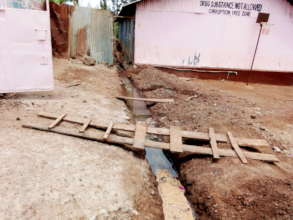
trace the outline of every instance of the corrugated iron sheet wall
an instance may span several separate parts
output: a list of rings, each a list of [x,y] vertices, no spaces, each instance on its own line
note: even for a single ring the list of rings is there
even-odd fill
[[[129,63],[133,63],[134,61],[134,40],[135,20],[133,19],[124,19],[119,22],[119,39],[121,43],[124,55],[125,55],[125,60],[129,62]]]
[[[111,12],[107,11],[88,8],[77,7],[74,11],[71,18],[70,43],[71,56],[76,57],[84,55],[88,55],[96,59],[97,63],[106,63],[113,64],[113,17]]]
[[[29,9],[38,10],[42,10],[44,9],[45,1],[35,0],[6,0],[6,1],[8,8],[12,8]]]
[[[91,9],[87,8],[76,7],[73,13],[72,14],[70,28],[70,53],[71,57],[77,57],[87,55],[85,54],[81,54],[83,53],[80,48],[81,44],[85,44],[87,43],[81,36],[83,30],[87,34],[89,28],[88,27],[91,22]]]
[[[97,62],[105,62],[111,64],[113,63],[113,18],[112,14],[108,11],[96,10],[92,10],[92,17],[90,25],[90,31],[88,39],[91,55],[97,59]]]

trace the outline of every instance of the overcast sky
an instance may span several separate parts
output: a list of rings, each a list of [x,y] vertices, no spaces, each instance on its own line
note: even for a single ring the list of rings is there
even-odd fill
[[[79,6],[84,7],[86,7],[99,8],[100,4],[100,0],[79,0]],[[111,1],[108,1],[108,5],[111,6]]]

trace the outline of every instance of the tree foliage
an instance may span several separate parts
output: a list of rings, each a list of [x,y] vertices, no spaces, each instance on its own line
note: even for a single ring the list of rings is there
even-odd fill
[[[78,5],[78,0],[50,0],[50,2],[53,2],[57,4],[62,4],[68,2],[70,2],[74,5]]]
[[[101,0],[100,3],[100,8],[106,10],[108,9],[107,0]]]
[[[118,13],[122,6],[124,4],[132,2],[134,0],[111,0],[112,6],[112,11],[116,13]]]

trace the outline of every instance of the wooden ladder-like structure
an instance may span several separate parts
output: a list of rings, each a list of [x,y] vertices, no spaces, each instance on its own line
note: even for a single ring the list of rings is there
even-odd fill
[[[176,126],[171,126],[170,129],[170,151],[173,152],[179,153],[184,152],[182,140],[183,136],[182,137],[182,132],[180,128]],[[137,148],[144,149],[145,147],[145,142],[148,128],[145,122],[137,122],[136,125],[133,148]],[[231,144],[233,149],[234,149],[237,156],[238,156],[242,163],[248,163],[248,162],[245,155],[242,151],[234,137],[231,132],[227,132],[227,135]],[[218,149],[215,131],[213,128],[209,128],[209,133],[210,143],[212,151],[213,157],[215,159],[219,159],[220,157],[219,149]]]
[[[220,157],[238,157],[242,163],[248,163],[248,159],[260,160],[272,162],[276,162],[279,161],[276,155],[257,152],[251,152],[241,149],[242,146],[246,147],[247,146],[253,147],[262,146],[269,146],[266,140],[260,139],[235,138],[232,133],[228,131],[227,134],[217,134],[213,128],[209,128],[207,133],[195,131],[191,131],[183,130],[179,127],[175,126],[171,126],[170,128],[160,128],[150,127],[144,122],[137,122],[136,124],[122,123],[112,123],[95,122],[89,119],[85,121],[76,118],[70,117],[66,114],[58,115],[50,113],[40,113],[39,116],[42,117],[55,120],[48,127],[44,127],[29,125],[23,125],[23,127],[66,135],[97,141],[107,142],[108,143],[132,145],[134,149],[143,149],[146,147],[156,148],[170,151],[176,153],[188,152],[196,154],[211,155],[215,159],[220,159]],[[77,134],[76,133],[64,132],[55,128],[62,122],[67,122],[81,125],[82,126]],[[189,145],[182,142],[185,138],[206,141],[210,144],[210,148],[201,146]],[[148,138],[148,134],[163,136],[169,136],[170,141],[169,143],[153,141]],[[86,131],[89,127],[106,131],[101,135],[97,135],[94,137],[86,135]],[[118,130],[126,131],[135,133],[132,137],[123,137],[116,134]],[[231,149],[223,149],[218,147],[218,142],[223,143],[227,143],[231,145]]]
[[[58,126],[63,121],[67,114],[62,114],[53,121],[48,127],[49,131],[50,130]],[[112,131],[114,124],[113,122],[110,122],[105,133],[103,137],[103,140],[107,141],[108,138]],[[82,123],[82,127],[80,128],[79,133],[85,133],[88,128],[89,127],[92,120],[90,119],[89,119]]]

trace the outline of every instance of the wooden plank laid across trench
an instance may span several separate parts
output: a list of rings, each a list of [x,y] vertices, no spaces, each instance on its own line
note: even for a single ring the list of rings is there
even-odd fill
[[[51,129],[55,127],[65,118],[66,114],[62,114],[61,116],[57,117],[55,121],[50,125],[49,126],[48,128]]]
[[[174,102],[174,99],[164,99],[148,98],[144,98],[128,97],[122,96],[118,96],[115,98],[126,100],[144,101],[149,102],[165,103],[169,103]]]
[[[103,132],[99,132],[94,136],[90,136],[85,134],[81,134],[77,133],[77,134],[60,129],[56,129],[52,130],[47,127],[44,127],[36,125],[31,125],[27,124],[25,125],[21,125],[25,128],[54,133],[83,139],[101,142],[106,142],[103,138],[104,134]],[[244,157],[255,160],[259,160],[271,162],[277,162],[279,161],[277,157],[271,154],[259,153],[243,151]],[[184,152],[190,152],[195,154],[206,155],[213,155],[212,149],[210,148],[198,146],[181,144]],[[127,137],[123,137],[112,134],[108,137],[107,143],[114,144],[122,144],[133,145],[134,148],[138,148],[134,145],[134,139]],[[157,142],[146,139],[144,143],[146,146],[166,150],[170,150],[170,144],[162,142]],[[235,151],[231,149],[219,149],[219,156],[232,157],[238,157]],[[142,149],[139,146],[138,149]]]
[[[213,156],[215,159],[219,159],[220,158],[217,145],[215,134],[215,132],[213,128],[209,128],[209,130],[210,144],[213,152]]]
[[[136,123],[136,127],[133,146],[135,148],[144,149],[145,145],[147,130],[147,124],[144,122],[139,121],[139,122]]]
[[[239,138],[235,138],[239,146],[269,146],[268,142],[266,140],[262,139],[257,139]],[[208,133],[199,132],[195,131],[186,131],[182,130],[181,133],[182,133],[182,137],[208,141],[210,141],[210,138]],[[168,136],[170,135],[170,130],[167,128],[162,128],[148,127],[148,128],[147,132],[151,134],[161,135]],[[134,132],[136,127],[134,124],[119,123],[115,123],[114,127],[113,125],[113,130],[121,130],[130,131]],[[99,129],[107,129],[108,125],[107,123],[95,121],[95,122],[92,121],[89,126]],[[67,116],[64,120],[64,121],[68,122],[82,125],[84,123],[81,119],[70,116],[71,117]],[[216,140],[218,142],[222,142],[227,143],[230,141],[229,140],[226,134],[215,134]],[[50,119],[54,119],[58,118],[58,115],[53,113],[47,113],[43,112],[38,114],[38,116]]]
[[[227,132],[227,134],[229,138],[231,144],[238,156],[242,162],[246,164],[247,162],[248,164],[248,162],[243,152],[240,148],[236,141],[231,132]]]
[[[179,127],[175,126],[171,126],[170,129],[170,151],[175,152],[183,152],[182,142],[181,129]]]

